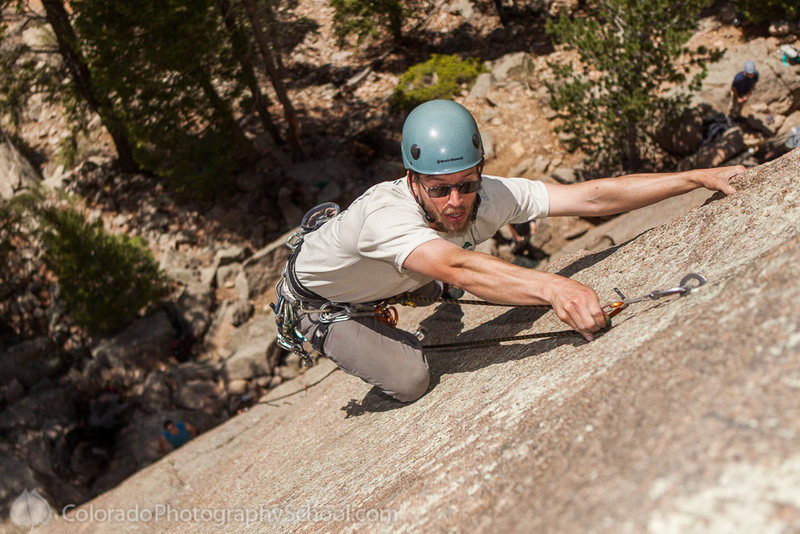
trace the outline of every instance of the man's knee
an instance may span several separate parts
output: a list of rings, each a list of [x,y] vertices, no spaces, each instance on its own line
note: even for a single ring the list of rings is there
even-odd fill
[[[420,366],[404,372],[393,385],[392,391],[385,390],[385,392],[401,402],[412,402],[423,396],[427,391],[430,381],[430,377],[429,370],[424,366]]]

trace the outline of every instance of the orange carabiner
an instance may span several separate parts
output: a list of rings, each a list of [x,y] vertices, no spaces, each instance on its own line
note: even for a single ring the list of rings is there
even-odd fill
[[[386,306],[384,303],[375,307],[374,311],[375,315],[379,320],[388,325],[392,327],[396,327],[398,323],[398,312],[394,306]]]

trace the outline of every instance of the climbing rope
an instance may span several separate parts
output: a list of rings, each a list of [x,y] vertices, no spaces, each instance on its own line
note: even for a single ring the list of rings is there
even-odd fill
[[[664,290],[657,290],[640,297],[628,298],[615,286],[614,291],[620,296],[620,300],[612,302],[604,306],[607,324],[603,331],[608,331],[612,327],[611,319],[632,304],[648,300],[655,300],[674,295],[685,296],[706,283],[706,278],[696,273],[690,273],[683,277],[678,286]],[[423,349],[429,351],[444,350],[466,347],[492,345],[510,341],[544,338],[561,338],[582,336],[579,332],[572,330],[555,331],[526,334],[472,341],[429,345],[423,345]],[[414,306],[416,302],[429,304],[437,302],[457,304],[533,308],[550,308],[546,305],[524,305],[520,306],[500,304],[477,300],[443,298],[413,297],[405,294],[403,297],[393,300],[392,303]],[[691,283],[696,281],[696,285]]]

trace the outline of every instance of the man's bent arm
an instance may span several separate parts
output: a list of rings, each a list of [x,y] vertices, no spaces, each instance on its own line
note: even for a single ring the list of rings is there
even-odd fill
[[[612,178],[600,179],[569,185],[546,183],[546,187],[550,196],[550,216],[598,216],[611,215],[647,206],[662,200],[688,192],[701,187],[730,194],[736,191],[730,184],[730,179],[746,170],[742,165],[668,173],[636,174]]]
[[[520,267],[490,255],[465,250],[443,239],[436,239],[422,244],[412,251],[403,264],[405,268],[456,286],[490,302],[517,305],[551,305],[559,318],[588,339],[592,339],[592,333],[605,326],[605,317],[596,294],[591,288],[562,276]]]

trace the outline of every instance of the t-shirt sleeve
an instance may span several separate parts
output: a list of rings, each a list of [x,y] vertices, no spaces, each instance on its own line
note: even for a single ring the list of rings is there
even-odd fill
[[[549,213],[549,194],[543,182],[524,178],[504,178],[498,182],[503,187],[497,192],[498,196],[509,197],[502,200],[510,207],[510,215],[506,223],[521,223],[547,217]]]
[[[403,263],[410,253],[417,247],[431,240],[442,238],[439,234],[427,225],[416,207],[406,206],[392,206],[387,204],[382,206],[373,206],[366,217],[357,242],[358,253],[365,257],[376,260],[392,263],[399,272],[403,272]]]

